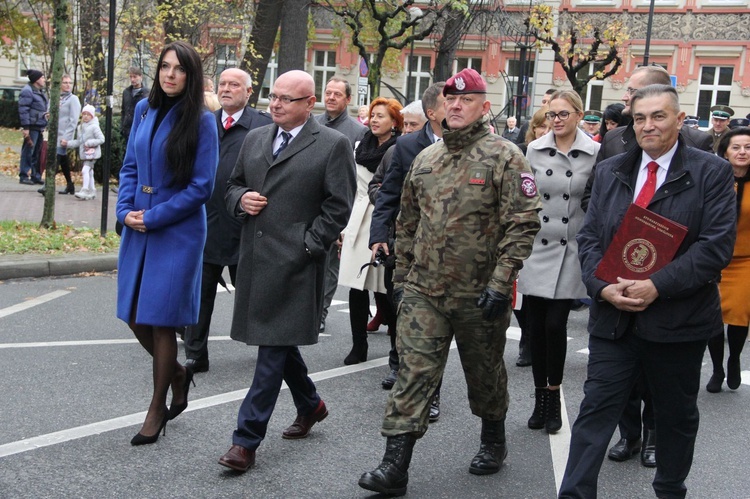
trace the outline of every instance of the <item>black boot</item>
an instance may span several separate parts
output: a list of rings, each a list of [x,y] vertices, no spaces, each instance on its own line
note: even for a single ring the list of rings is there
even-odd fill
[[[545,431],[550,434],[558,432],[562,426],[561,412],[560,389],[555,390],[548,390],[547,401],[547,412],[545,422]]]
[[[345,359],[344,362],[345,365],[351,365],[367,361],[367,355],[368,345],[367,338],[367,332],[363,333],[352,333],[353,345],[352,349]]]
[[[387,438],[386,451],[381,464],[373,471],[364,473],[358,482],[360,487],[382,494],[396,496],[403,496],[406,492],[408,481],[408,469],[416,439],[412,434],[403,434]]]
[[[531,429],[541,429],[545,427],[546,416],[547,412],[547,404],[549,391],[547,387],[535,389],[535,406],[532,415],[528,421],[528,427]]]
[[[58,191],[60,195],[61,194],[75,194],[75,190],[74,185],[72,182],[67,184],[66,188],[60,191]]]
[[[469,469],[470,473],[477,475],[484,475],[493,474],[498,472],[507,454],[507,448],[505,442],[505,429],[504,420],[494,421],[482,419],[481,441],[479,451],[472,460]]]

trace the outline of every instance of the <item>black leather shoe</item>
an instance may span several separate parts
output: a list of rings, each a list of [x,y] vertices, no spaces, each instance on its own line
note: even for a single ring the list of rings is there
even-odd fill
[[[394,385],[397,379],[398,370],[394,369],[390,369],[389,374],[382,380],[381,385],[383,389],[390,390]]]
[[[642,448],[640,457],[641,459],[641,463],[644,467],[653,468],[657,467],[656,456],[656,430],[644,430],[644,443]]]
[[[33,184],[42,185],[44,185],[45,182],[43,180],[34,178],[35,179],[32,179]]]
[[[713,372],[712,376],[706,386],[706,390],[711,393],[718,393],[722,391],[722,385],[724,381],[725,375],[724,370],[717,372]]]
[[[520,367],[524,367],[531,366],[532,363],[531,358],[530,349],[524,348],[519,350],[519,355],[516,362],[516,366]]]
[[[20,184],[29,185],[34,185],[34,183],[31,179],[25,178],[21,178],[20,180]]]
[[[436,393],[432,400],[430,407],[429,414],[429,423],[433,423],[438,421],[440,416],[440,394]]]
[[[508,453],[507,448],[505,443],[492,443],[482,442],[478,452],[471,462],[469,472],[475,475],[485,475],[497,473]]]
[[[325,321],[321,321],[319,328],[319,332],[321,333],[325,332],[326,327],[325,326]]]
[[[37,189],[37,192],[43,195],[44,195],[46,190],[45,189],[44,187]]]
[[[622,438],[608,451],[608,458],[613,461],[622,462],[629,460],[639,452],[641,448],[641,439],[630,440]]]
[[[193,359],[187,359],[185,363],[184,362],[184,367],[190,369],[193,373],[208,372],[209,370],[209,360]]]

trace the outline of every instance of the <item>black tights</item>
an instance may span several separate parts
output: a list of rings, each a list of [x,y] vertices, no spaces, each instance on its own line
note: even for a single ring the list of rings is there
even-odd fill
[[[523,299],[526,310],[526,326],[529,332],[532,362],[532,369],[535,387],[541,388],[549,386],[557,386],[561,384],[566,356],[567,340],[567,322],[572,300],[566,299],[548,299],[525,295]]]
[[[136,324],[134,319],[130,320],[129,326],[141,345],[153,358],[153,380],[154,388],[151,402],[141,431],[142,435],[151,436],[157,432],[166,414],[166,396],[171,384],[173,394],[172,405],[184,402],[184,385],[186,370],[177,362],[177,345],[175,327],[160,327]]]
[[[729,349],[729,358],[734,359],[739,358],[747,338],[748,332],[748,326],[727,325],[726,337]],[[709,339],[708,344],[708,348],[713,366],[713,371],[718,373],[723,372],[724,344],[724,335],[722,331],[722,334],[717,335]]]

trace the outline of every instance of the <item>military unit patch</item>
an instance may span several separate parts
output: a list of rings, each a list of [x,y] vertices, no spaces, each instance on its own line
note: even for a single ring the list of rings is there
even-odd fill
[[[533,175],[529,173],[521,173],[521,189],[524,195],[529,198],[533,197],[537,195],[537,189]]]

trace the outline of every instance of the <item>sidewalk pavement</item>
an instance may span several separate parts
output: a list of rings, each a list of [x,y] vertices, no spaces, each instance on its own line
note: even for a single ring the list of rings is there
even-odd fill
[[[75,274],[85,272],[101,272],[114,270],[117,266],[117,253],[104,254],[80,252],[63,255],[49,255],[37,254],[0,256],[0,280],[21,278],[55,276]],[[42,219],[44,199],[37,191],[40,186],[19,184],[19,178],[0,174],[0,220],[13,220],[39,223]],[[55,221],[59,224],[93,228],[99,230],[101,226],[102,192],[99,186],[96,199],[89,201],[80,200],[74,196],[56,194],[55,205]],[[114,231],[116,219],[115,214],[116,194],[108,192],[107,231]],[[56,190],[62,190],[62,186],[56,186]]]

